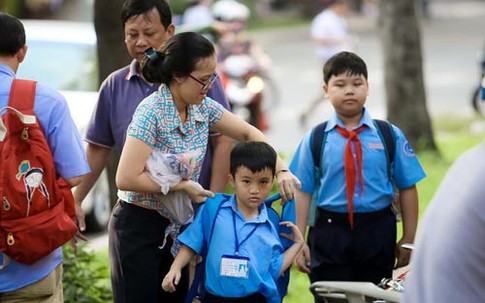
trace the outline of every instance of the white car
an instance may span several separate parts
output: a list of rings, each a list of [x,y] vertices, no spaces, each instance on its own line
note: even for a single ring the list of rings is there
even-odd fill
[[[85,129],[97,100],[97,86],[98,76],[96,54],[96,37],[94,27],[91,23],[66,21],[38,20],[22,20],[25,27],[28,49],[26,59],[20,66],[17,74],[18,78],[37,80],[38,81],[60,90],[66,99],[72,116],[82,136],[84,136]],[[111,204],[109,196],[109,188],[105,171],[84,201],[82,205],[86,215],[87,229],[93,231],[105,229],[109,219],[111,208]]]

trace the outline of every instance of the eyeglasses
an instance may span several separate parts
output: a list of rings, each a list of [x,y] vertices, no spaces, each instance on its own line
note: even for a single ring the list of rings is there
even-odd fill
[[[189,74],[189,77],[197,82],[202,85],[202,86],[201,90],[205,90],[211,87],[211,86],[216,79],[217,78],[217,74],[215,73],[211,75],[208,81],[204,82],[197,78]]]

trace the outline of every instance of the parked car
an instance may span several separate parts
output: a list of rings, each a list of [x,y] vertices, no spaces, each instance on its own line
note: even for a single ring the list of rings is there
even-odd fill
[[[84,135],[87,124],[97,100],[97,86],[98,76],[96,54],[96,36],[92,23],[65,21],[41,20],[23,20],[26,32],[28,51],[24,63],[20,65],[17,76],[19,78],[37,80],[58,89],[65,96],[72,116],[82,136]],[[111,210],[111,202],[109,196],[109,188],[106,173],[104,171],[100,178],[84,201],[82,205],[85,212],[87,229],[91,231],[98,231],[106,228]]]

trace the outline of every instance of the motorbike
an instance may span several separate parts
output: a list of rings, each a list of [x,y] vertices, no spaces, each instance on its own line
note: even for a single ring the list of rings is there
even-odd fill
[[[269,130],[269,123],[267,115],[268,104],[265,93],[268,89],[267,85],[267,81],[258,66],[256,60],[247,54],[231,54],[224,59],[220,65],[220,74],[222,83],[227,97],[232,109],[232,112],[262,131]]]
[[[485,49],[478,54],[481,73],[480,74],[480,81],[478,85],[474,89],[472,93],[472,105],[475,112],[481,115],[485,115]]]

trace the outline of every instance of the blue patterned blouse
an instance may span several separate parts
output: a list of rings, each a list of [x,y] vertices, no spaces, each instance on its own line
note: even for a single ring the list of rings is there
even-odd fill
[[[137,108],[126,135],[138,138],[150,146],[161,151],[162,153],[179,154],[197,151],[198,154],[193,175],[192,180],[197,181],[199,177],[209,137],[209,128],[220,120],[223,114],[224,108],[217,102],[209,98],[205,98],[200,104],[188,106],[186,122],[182,122],[177,111],[174,101],[169,89],[166,85],[162,84],[157,92],[153,93],[142,101]],[[164,199],[162,193],[143,193],[118,190],[118,197],[129,203],[142,204],[145,206],[156,209],[160,209],[159,203]]]

